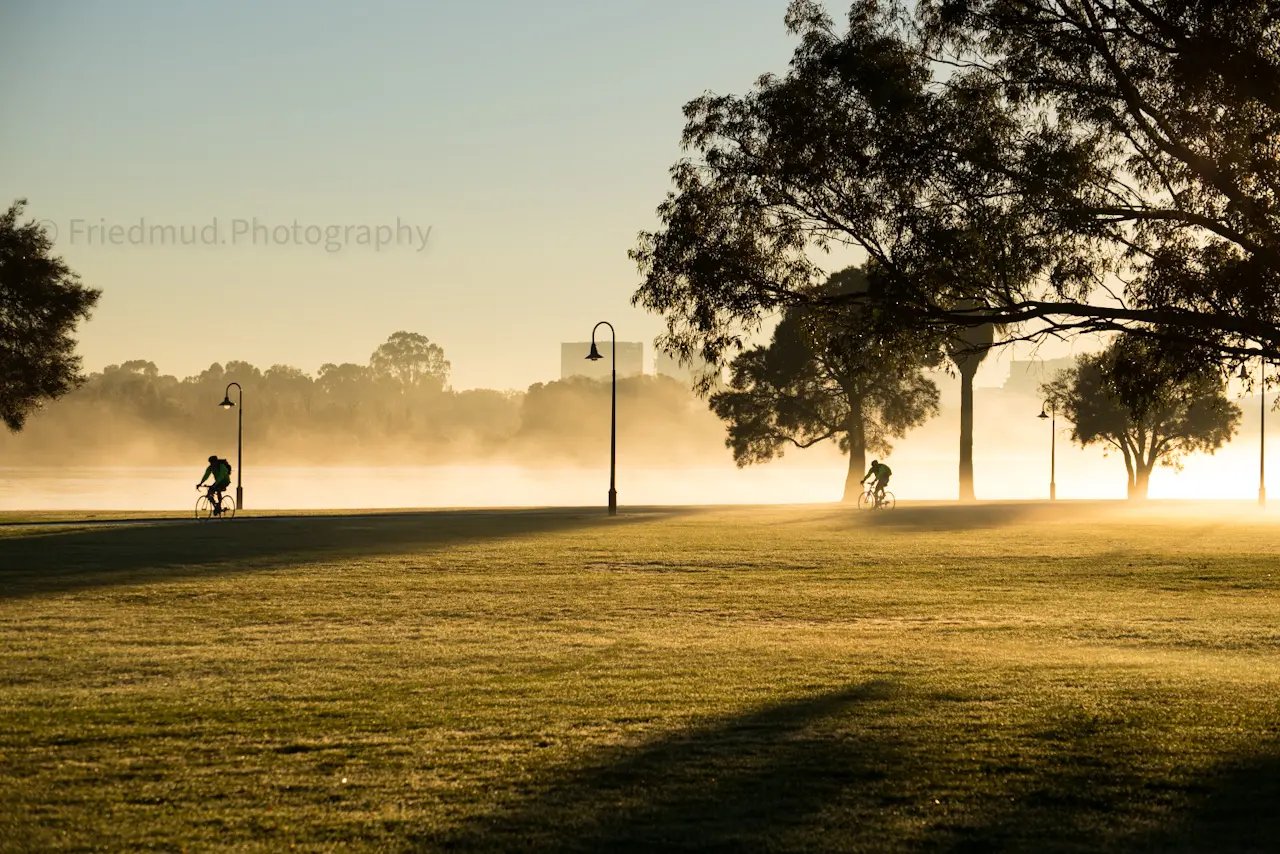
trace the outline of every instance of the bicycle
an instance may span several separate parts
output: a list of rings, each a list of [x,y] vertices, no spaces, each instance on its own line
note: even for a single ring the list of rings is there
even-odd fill
[[[234,517],[236,509],[235,500],[227,491],[218,494],[218,502],[216,506],[207,493],[200,496],[195,504],[195,518],[199,520],[212,519],[228,519]],[[203,488],[197,485],[197,491]]]
[[[892,509],[895,505],[895,499],[893,493],[886,490],[880,496],[876,496],[876,490],[874,486],[868,486],[858,499],[858,509],[885,510]]]

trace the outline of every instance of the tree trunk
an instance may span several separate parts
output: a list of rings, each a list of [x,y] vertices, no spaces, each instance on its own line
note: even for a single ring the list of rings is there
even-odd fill
[[[1129,485],[1128,496],[1131,501],[1145,501],[1148,497],[1150,474],[1151,476],[1153,466],[1142,464],[1136,466]]]
[[[978,368],[988,353],[995,336],[995,327],[990,324],[960,329],[951,346],[951,358],[961,374],[961,427],[959,473],[959,501],[971,502],[976,500],[974,486],[972,449],[973,445],[973,385]],[[968,301],[968,308],[978,309],[982,307],[980,302]]]
[[[863,422],[861,400],[852,400],[850,412],[846,422],[846,428],[849,441],[849,464],[842,502],[851,503],[856,502],[862,491],[861,481],[866,471],[866,455],[865,426]]]
[[[960,367],[962,384],[961,389],[961,414],[959,464],[959,501],[964,502],[972,502],[976,500],[974,485],[973,458],[974,380],[979,360],[973,359]]]

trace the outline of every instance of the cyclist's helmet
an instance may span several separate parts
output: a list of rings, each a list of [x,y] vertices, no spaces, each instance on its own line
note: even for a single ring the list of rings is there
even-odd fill
[[[875,459],[873,459],[870,465],[873,466],[878,465],[879,461]]]
[[[216,455],[213,455],[208,458],[208,462],[211,464],[217,462],[218,458]]]

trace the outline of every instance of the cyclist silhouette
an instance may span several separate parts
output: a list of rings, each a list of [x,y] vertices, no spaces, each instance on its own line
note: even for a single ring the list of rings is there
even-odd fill
[[[208,458],[208,466],[196,488],[202,487],[207,479],[212,476],[214,481],[209,485],[207,495],[213,506],[215,515],[220,515],[221,511],[220,503],[221,493],[230,486],[232,468],[228,461],[221,459],[215,455]]]
[[[877,504],[883,501],[886,488],[892,473],[890,468],[877,460],[873,460],[866,475],[861,481],[862,485],[874,477],[874,490]]]

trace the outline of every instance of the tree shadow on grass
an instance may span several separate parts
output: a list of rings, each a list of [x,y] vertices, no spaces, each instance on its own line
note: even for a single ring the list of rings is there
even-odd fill
[[[113,525],[69,530],[33,527],[32,534],[0,537],[0,600],[113,585],[140,583],[201,575],[270,569],[308,560],[340,560],[431,551],[465,543],[559,532],[608,524],[632,524],[670,515],[670,511],[636,510],[610,519],[597,509],[567,508],[535,510],[438,511],[334,516],[264,517],[218,522]]]
[[[994,803],[983,821],[955,826],[935,825],[934,838],[943,843],[930,849],[955,854],[1001,851],[1094,851],[1173,854],[1259,854],[1280,850],[1280,814],[1275,807],[1280,796],[1280,755],[1273,744],[1249,759],[1229,760],[1199,776],[1176,783],[1152,779],[1122,763],[1075,751],[1064,755],[1018,788],[1016,797],[1002,805]]]
[[[1225,761],[1216,772],[1200,780],[1195,787],[1196,805],[1162,830],[1135,841],[1132,851],[1189,854],[1193,852],[1245,852],[1261,854],[1280,850],[1280,744],[1272,744],[1264,755]]]
[[[639,749],[614,751],[601,763],[569,775],[511,805],[456,830],[422,834],[413,840],[414,850],[521,851],[531,852],[572,851],[740,850],[769,847],[765,842],[785,843],[791,831],[803,832],[816,813],[829,810],[848,789],[875,789],[888,777],[896,759],[892,745],[833,734],[827,724],[891,693],[891,683],[875,682],[839,692],[782,704],[704,728],[681,733]],[[858,821],[856,810],[841,819]]]
[[[1125,729],[1058,723],[1037,736],[1045,740],[1031,757],[1013,749],[1005,759],[959,771],[939,769],[937,754],[950,746],[930,733],[901,729],[902,693],[893,683],[881,681],[787,703],[667,737],[642,747],[610,749],[584,767],[563,770],[545,782],[524,783],[488,814],[453,828],[421,832],[407,840],[410,851],[631,852],[665,850],[732,851],[1059,852],[1275,852],[1280,835],[1280,753],[1273,744],[1258,749],[1256,758],[1187,777],[1142,768],[1142,752],[1125,751]]]

